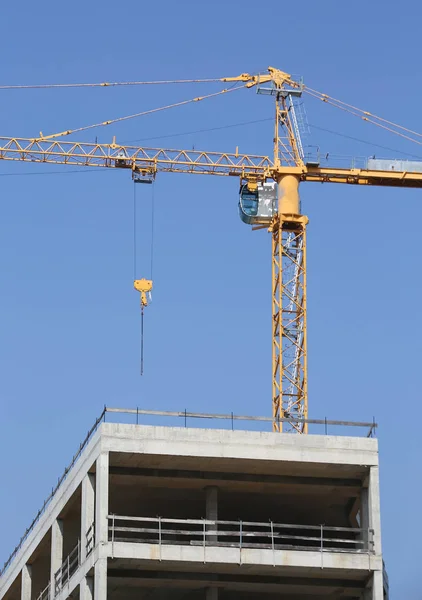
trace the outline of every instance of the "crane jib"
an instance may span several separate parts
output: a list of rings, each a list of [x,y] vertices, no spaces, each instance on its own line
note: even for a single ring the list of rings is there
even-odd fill
[[[48,141],[27,138],[0,138],[0,160],[108,168],[123,168],[146,174],[155,174],[159,172],[192,173],[241,177],[246,181],[250,178],[261,183],[269,179],[277,179],[278,175],[295,175],[302,181],[418,188],[422,187],[422,161],[395,161],[368,159],[366,168],[352,168],[322,167],[315,165],[290,166],[286,165],[275,166],[268,156],[248,154],[212,152],[189,150],[138,147],[109,144],[102,144]]]

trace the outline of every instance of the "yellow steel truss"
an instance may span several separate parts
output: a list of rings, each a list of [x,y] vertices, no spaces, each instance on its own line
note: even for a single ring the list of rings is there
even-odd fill
[[[391,171],[356,168],[349,169],[312,166],[304,164],[297,166],[286,166],[266,156],[247,154],[174,149],[139,147],[115,144],[100,144],[81,142],[45,141],[41,139],[0,137],[0,160],[89,167],[130,169],[135,172],[143,172],[154,175],[159,172],[190,173],[224,176],[235,176],[250,181],[278,180],[280,176],[293,175],[302,181],[338,183],[356,185],[367,185],[414,188],[422,188],[422,173],[403,171]]]
[[[307,217],[302,217],[285,219],[277,217],[272,226],[272,365],[273,377],[272,398],[274,423],[273,427],[275,431],[292,430],[302,433],[307,433],[307,424],[302,421],[308,418],[307,364],[306,287],[306,231]],[[280,419],[288,419],[287,423]]]
[[[272,348],[272,397],[274,430],[281,431],[287,418],[285,429],[307,434],[307,424],[303,422],[308,416],[307,369],[306,272],[306,217],[301,215],[298,188],[302,181],[418,188],[422,187],[422,173],[404,171],[321,167],[315,164],[306,164],[299,148],[291,113],[291,91],[302,89],[302,85],[292,80],[290,75],[270,67],[267,74],[254,76],[247,74],[221,79],[226,82],[244,82],[246,88],[268,83],[272,85],[270,93],[275,96],[275,128],[273,157],[245,154],[139,147],[116,144],[115,138],[111,144],[53,141],[59,135],[35,138],[0,138],[0,160],[107,168],[118,168],[131,170],[133,174],[153,178],[159,172],[190,173],[238,177],[253,190],[259,183],[271,178],[278,183],[279,195],[278,211],[269,228],[272,233],[272,311],[273,325]],[[361,111],[368,122],[368,115],[380,121],[382,127],[390,129],[391,123]],[[337,102],[325,95],[311,90],[312,94],[324,101]],[[360,110],[341,103],[347,109]]]

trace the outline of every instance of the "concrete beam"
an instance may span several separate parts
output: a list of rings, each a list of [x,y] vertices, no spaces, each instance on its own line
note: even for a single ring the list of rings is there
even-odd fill
[[[94,525],[95,515],[95,475],[93,474],[87,473],[82,482],[81,507],[81,530],[80,534],[81,546],[81,563],[85,562],[87,550],[87,537],[86,535],[89,528]],[[94,531],[90,534],[94,537]]]
[[[176,479],[186,481],[209,481],[221,485],[224,481],[233,484],[252,484],[289,487],[302,488],[303,493],[309,493],[309,488],[338,488],[348,495],[354,495],[358,496],[362,483],[361,479],[323,477],[310,477],[267,474],[206,471],[183,469],[144,468],[119,466],[110,466],[110,475],[116,475],[167,479],[171,482]]]
[[[335,465],[378,465],[378,440],[371,438],[349,437],[317,435],[295,436],[287,434],[247,431],[236,431],[166,427],[153,427],[111,423],[101,423],[102,447],[104,451],[135,453],[174,456],[190,456],[200,459],[205,457],[288,462]]]
[[[314,591],[319,590],[318,598],[322,598],[324,590],[328,596],[340,588],[352,596],[356,597],[360,596],[365,586],[364,580],[341,578],[341,572],[339,578],[327,577],[326,571],[317,573],[314,577],[304,576],[285,576],[285,572],[277,568],[274,573],[274,567],[262,574],[253,573],[249,570],[236,569],[229,573],[223,568],[222,570],[213,569],[209,571],[176,571],[166,570],[166,565],[160,565],[159,580],[161,584],[168,588],[211,588],[219,585],[226,590],[231,589],[244,590],[251,593],[256,592],[261,595],[265,593],[280,593],[289,588],[299,587]],[[108,581],[116,591],[119,587],[123,590],[134,589],[141,587],[152,587],[157,581],[157,571],[143,569],[114,567],[108,566]],[[362,578],[367,579],[366,571]]]
[[[96,480],[95,503],[95,544],[101,546],[108,543],[108,519],[109,493],[109,456],[108,452],[102,452],[98,457],[96,463]]]
[[[63,561],[63,521],[60,519],[56,519],[53,523],[51,529],[51,549],[50,572],[50,598],[54,598],[55,594],[55,575],[62,565]]]
[[[32,592],[32,568],[29,564],[25,564],[22,570],[21,575],[21,600],[31,600]]]
[[[382,557],[360,553],[336,552],[324,551],[323,556],[320,551],[280,550],[253,548],[242,549],[227,547],[207,546],[165,545],[161,545],[161,556],[157,551],[156,545],[144,543],[114,542],[113,547],[113,558],[144,561],[159,560],[163,563],[167,560],[174,565],[178,563],[195,570],[195,565],[212,564],[224,564],[226,568],[238,569],[239,564],[257,567],[283,567],[286,576],[290,567],[297,573],[297,568],[304,568],[309,570],[308,577],[313,570],[317,574],[321,569],[322,564],[325,571],[332,569],[339,577],[343,569],[358,571],[364,574],[370,571],[382,570]],[[108,556],[112,558],[112,549],[109,543]]]

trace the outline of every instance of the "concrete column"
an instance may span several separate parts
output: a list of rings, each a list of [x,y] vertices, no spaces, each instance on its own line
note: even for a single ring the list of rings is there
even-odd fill
[[[63,561],[63,521],[60,519],[56,519],[53,523],[51,529],[51,550],[50,573],[50,586],[51,598],[54,598],[55,594],[55,575],[62,565]]]
[[[219,592],[218,588],[207,588],[205,598],[206,596],[206,600],[218,600]]]
[[[21,600],[31,600],[32,590],[32,566],[26,563],[23,567],[21,574]]]
[[[368,491],[369,525],[374,531],[373,537],[374,545],[374,550],[376,554],[381,554],[381,529],[380,506],[379,474],[379,466],[372,466],[370,469]],[[382,573],[381,575],[381,581],[382,579]]]
[[[205,488],[206,496],[206,520],[218,521],[218,486],[209,486]],[[207,541],[212,543],[218,541],[218,535],[207,535]],[[218,525],[217,524],[213,525],[207,525],[207,531],[212,531],[216,533],[218,529]]]
[[[365,591],[363,596],[364,600],[384,600],[383,581],[383,576],[382,571],[374,571],[373,577],[371,582],[368,587]]]
[[[94,596],[94,578],[91,576],[87,576],[82,579],[82,580],[80,584],[80,600],[93,600]]]
[[[383,581],[383,575],[382,571],[375,571],[373,577],[373,581],[372,600],[383,600],[384,596]]]
[[[97,459],[96,464],[96,480],[95,503],[95,544],[101,546],[108,543],[108,509],[109,487],[109,457],[108,453],[101,453]]]
[[[375,466],[370,468],[369,475],[367,479],[367,487],[362,488],[361,493],[360,524],[362,529],[373,529],[374,531],[372,538],[373,540],[373,548],[370,544],[370,550],[374,550],[375,554],[381,554],[381,530],[380,507],[379,474],[379,468]]]
[[[369,509],[368,494],[368,488],[364,487],[361,491],[360,500],[360,528],[366,530],[361,534],[361,539],[368,544],[372,540],[371,536],[368,537],[368,530],[370,527]],[[369,549],[372,550],[372,546],[370,544]]]
[[[94,569],[94,600],[107,600],[107,558],[101,558],[97,560]]]
[[[85,561],[87,550],[87,541],[86,534],[89,528],[94,524],[95,514],[95,475],[88,473],[84,478],[82,482],[81,507],[81,530],[80,534],[81,546],[81,564]],[[93,530],[89,537],[94,536]]]

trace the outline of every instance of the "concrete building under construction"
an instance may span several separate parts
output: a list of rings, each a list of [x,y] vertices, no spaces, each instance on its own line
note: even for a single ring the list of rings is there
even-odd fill
[[[373,438],[310,434],[306,436],[267,432],[115,423],[99,419],[54,493],[2,571],[0,600],[201,600],[275,599],[306,600],[313,598],[382,600],[388,596],[382,561],[377,440]]]

